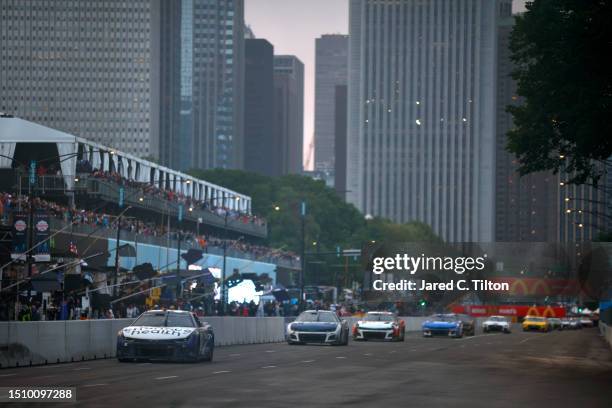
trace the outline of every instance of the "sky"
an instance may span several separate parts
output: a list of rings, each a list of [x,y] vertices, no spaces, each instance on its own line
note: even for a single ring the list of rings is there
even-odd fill
[[[305,64],[304,139],[304,162],[307,170],[312,169],[314,162],[313,136],[314,124],[314,115],[315,39],[324,34],[348,34],[348,0],[245,0],[245,21],[251,28],[257,38],[264,38],[274,45],[274,53],[278,55],[285,54],[295,55]],[[514,11],[524,11],[525,0],[514,0],[513,7]]]

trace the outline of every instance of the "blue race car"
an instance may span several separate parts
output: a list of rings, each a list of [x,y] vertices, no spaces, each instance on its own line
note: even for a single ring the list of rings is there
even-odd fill
[[[437,335],[459,338],[463,336],[464,332],[463,323],[460,317],[454,314],[434,314],[427,319],[422,325],[423,337],[431,337]]]
[[[214,333],[212,328],[208,323],[202,322],[191,312],[175,310],[152,310],[144,313],[129,326],[119,330],[117,337],[117,357],[120,362],[138,360],[205,361],[212,361],[214,348]]]
[[[293,323],[288,324],[286,336],[289,345],[311,343],[339,345],[348,345],[349,329],[348,324],[345,320],[341,320],[334,312],[319,310],[308,310],[300,314]]]

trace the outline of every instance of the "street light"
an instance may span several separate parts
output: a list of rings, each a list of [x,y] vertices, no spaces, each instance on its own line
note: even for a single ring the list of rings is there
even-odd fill
[[[226,314],[227,295],[226,288],[226,270],[227,250],[228,228],[228,221],[229,211],[225,208],[224,220],[223,259],[223,263],[221,281],[221,292],[220,294],[221,310],[222,316]],[[211,205],[215,200],[220,199],[224,200],[227,197],[223,196],[217,196],[210,199]],[[240,196],[229,196],[228,199],[233,199],[239,202]]]

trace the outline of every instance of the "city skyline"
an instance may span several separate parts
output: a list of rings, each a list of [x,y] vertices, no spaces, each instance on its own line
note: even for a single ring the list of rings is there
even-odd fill
[[[298,0],[245,0],[245,23],[250,26],[257,38],[265,38],[274,46],[277,53],[297,55],[304,64],[305,68],[304,157],[305,170],[314,170],[314,148],[312,152],[312,157],[308,157],[309,149],[314,136],[315,84],[315,39],[324,34],[348,34],[348,0],[310,0],[306,2]],[[513,0],[513,13],[525,11],[525,0]],[[325,9],[325,13],[319,13],[321,9]]]

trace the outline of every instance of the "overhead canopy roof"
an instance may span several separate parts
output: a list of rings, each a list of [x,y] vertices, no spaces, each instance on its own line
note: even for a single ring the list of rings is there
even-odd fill
[[[8,117],[0,117],[0,142],[13,142],[36,143],[73,143],[77,141],[77,137],[73,135],[66,133],[18,118]]]

